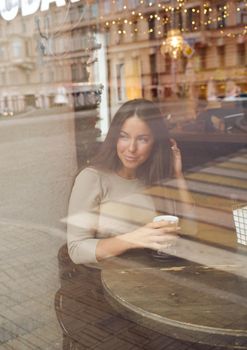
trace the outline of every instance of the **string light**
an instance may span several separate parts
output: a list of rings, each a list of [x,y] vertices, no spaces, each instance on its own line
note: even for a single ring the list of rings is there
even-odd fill
[[[186,15],[190,12],[192,15],[191,26],[182,26],[182,22],[179,25],[181,32],[186,33],[193,31],[199,31],[204,29],[208,30],[212,28],[219,29],[227,28],[226,21],[229,16],[229,6],[226,4],[216,8],[212,6],[212,2],[206,1],[202,2],[200,6],[189,6],[189,2],[185,0],[176,0],[173,5],[169,4],[165,4],[161,2],[157,3],[151,0],[145,5],[144,1],[140,0],[139,3],[134,10],[130,10],[130,15],[134,17],[138,16],[138,21],[143,20],[148,17],[148,19],[155,20],[157,28],[156,32],[159,36],[163,33],[162,27],[163,25],[167,26],[167,29],[172,26],[171,19],[173,15],[177,15],[182,12]],[[146,10],[142,11],[138,11],[140,6],[144,6],[156,8],[155,14],[147,15]],[[132,26],[132,22],[133,21],[119,18],[119,24],[122,24]],[[116,24],[116,21],[108,21],[104,23],[108,30],[111,24]],[[241,32],[235,35],[246,35],[246,26]],[[236,14],[243,10],[243,7],[237,6],[236,9]],[[230,37],[229,33],[219,31],[219,34]],[[154,28],[149,28],[148,33],[154,33]],[[200,15],[201,11],[206,18],[200,19]],[[125,5],[122,8],[127,11],[129,7]],[[244,7],[247,8],[247,1],[244,0]],[[137,27],[130,30],[136,32]],[[115,4],[118,3],[114,0],[111,2]]]

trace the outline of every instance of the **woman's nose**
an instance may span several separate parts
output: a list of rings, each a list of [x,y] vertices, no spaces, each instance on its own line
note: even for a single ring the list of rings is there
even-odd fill
[[[129,147],[128,147],[130,152],[135,152],[136,150],[136,144],[135,140],[130,140]]]

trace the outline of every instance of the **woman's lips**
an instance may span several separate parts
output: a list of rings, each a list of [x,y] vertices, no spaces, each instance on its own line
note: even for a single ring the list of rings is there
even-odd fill
[[[138,159],[136,157],[126,156],[125,155],[125,159],[128,161],[135,161]]]

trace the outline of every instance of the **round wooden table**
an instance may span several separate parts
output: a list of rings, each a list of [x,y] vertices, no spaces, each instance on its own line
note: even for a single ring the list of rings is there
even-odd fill
[[[161,261],[155,261],[150,254],[142,254],[142,256],[128,258],[125,267],[121,265],[102,270],[102,280],[107,300],[125,317],[159,332],[182,340],[237,349],[247,349],[247,279],[234,272],[234,267],[224,270],[197,264],[181,259],[168,259]]]

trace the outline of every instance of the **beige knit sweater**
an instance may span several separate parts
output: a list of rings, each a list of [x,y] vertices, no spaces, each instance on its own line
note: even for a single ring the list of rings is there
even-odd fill
[[[67,221],[67,238],[69,254],[71,258],[75,263],[80,264],[97,263],[95,252],[98,241],[105,238],[130,232],[138,227],[151,221],[156,214],[153,201],[151,197],[144,193],[145,187],[139,179],[129,180],[121,177],[114,173],[108,173],[91,168],[86,168],[80,172],[75,181],[72,191],[70,199]]]

